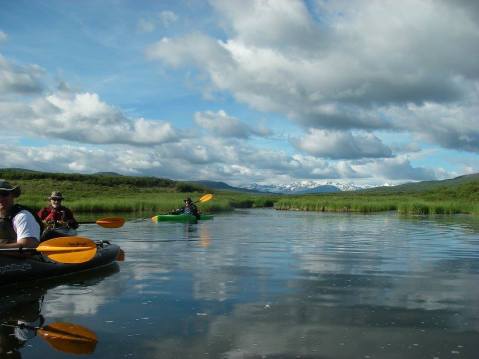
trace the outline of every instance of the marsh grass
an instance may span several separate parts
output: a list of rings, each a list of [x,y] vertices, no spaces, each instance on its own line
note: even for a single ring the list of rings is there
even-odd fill
[[[23,187],[19,203],[38,209],[47,205],[47,196],[54,190],[63,192],[65,199],[64,204],[77,213],[141,213],[148,216],[167,212],[182,206],[184,197],[190,197],[195,201],[206,193],[214,193],[214,200],[197,204],[202,212],[207,213],[230,211],[236,208],[273,207],[279,210],[292,210],[369,213],[387,211],[395,211],[407,215],[458,214],[462,213],[479,215],[479,176],[465,176],[457,179],[442,181],[423,182],[392,187],[377,188],[364,191],[300,195],[296,196],[288,195],[262,194],[213,190],[190,183],[154,178],[119,176],[51,174],[38,172],[0,171],[0,178],[4,178]]]
[[[16,185],[20,185],[22,189],[22,195],[17,202],[37,210],[48,205],[48,196],[54,190],[62,192],[65,199],[63,204],[79,214],[98,213],[137,213],[144,217],[161,213],[167,213],[183,205],[183,200],[187,197],[191,197],[194,202],[206,193],[214,193],[214,199],[201,203],[196,203],[200,210],[205,213],[212,213],[232,210],[236,207],[244,208],[272,206],[277,196],[271,195],[255,195],[223,191],[212,191],[206,188],[185,183],[181,184],[166,182],[167,186],[157,185],[164,183],[154,181],[140,182],[138,186],[128,178],[123,182],[115,177],[111,184],[107,179],[93,179],[84,175],[78,179],[75,175],[71,179],[45,178],[30,178],[11,181]]]
[[[275,209],[284,210],[324,211],[331,212],[351,212],[366,213],[388,211],[396,211],[402,214],[427,215],[431,214],[457,214],[461,213],[474,214],[479,214],[479,207],[471,203],[470,199],[458,199],[451,201],[447,199],[443,200],[430,200],[413,197],[403,196],[388,196],[380,197],[359,195],[356,197],[349,196],[345,198],[340,195],[324,195],[311,198],[307,197],[293,198],[281,198],[274,205]]]

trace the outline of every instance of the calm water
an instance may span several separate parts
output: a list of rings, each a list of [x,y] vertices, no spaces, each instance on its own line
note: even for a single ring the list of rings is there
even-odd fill
[[[80,234],[95,239],[110,239],[126,251],[126,261],[106,272],[49,284],[14,294],[1,293],[1,321],[32,320],[41,313],[45,325],[56,322],[70,322],[87,328],[96,334],[99,343],[85,357],[106,358],[429,358],[479,358],[479,220],[470,217],[418,218],[402,218],[394,214],[360,215],[290,212],[267,210],[243,210],[194,225],[167,223],[154,224],[148,221],[127,222],[121,229],[104,229],[94,225],[84,226]],[[73,356],[50,346],[47,340],[38,335],[12,334],[14,328],[2,327],[0,334],[0,358],[63,358]]]

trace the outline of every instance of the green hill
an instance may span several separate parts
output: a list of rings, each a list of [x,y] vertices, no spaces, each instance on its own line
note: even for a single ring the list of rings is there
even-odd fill
[[[178,207],[186,196],[198,198],[205,193],[215,193],[215,200],[201,204],[204,211],[218,211],[231,209],[235,207],[273,207],[280,210],[331,211],[344,212],[362,212],[395,211],[407,214],[444,214],[467,213],[479,214],[479,173],[440,181],[426,181],[389,187],[381,187],[351,192],[321,193],[283,196],[259,193],[241,193],[226,189],[209,188],[206,183],[181,182],[163,178],[119,175],[115,173],[79,174],[53,173],[10,168],[0,170],[0,177],[22,187],[21,203],[37,208],[44,206],[48,195],[54,190],[63,192],[68,206],[78,212],[164,212]]]
[[[338,193],[283,197],[274,204],[277,209],[294,209],[318,211],[374,212],[381,211],[396,211],[407,214],[441,214],[470,213],[479,214],[479,174],[473,174],[440,181],[426,181],[389,187],[381,187],[351,192],[342,192]]]
[[[9,169],[0,169],[0,178],[8,180],[12,184],[21,186],[22,194],[17,202],[38,209],[46,205],[48,196],[53,191],[61,191],[65,198],[65,204],[77,213],[116,212],[141,212],[145,216],[166,212],[182,205],[184,198],[188,196],[197,199],[206,193],[215,193],[215,200],[200,204],[203,212],[212,212],[230,210],[234,207],[272,206],[274,201],[267,196],[245,195],[229,191],[225,194],[217,195],[220,191],[208,187],[204,185],[155,177],[125,176],[114,173],[81,174],[69,173],[54,173],[7,168]]]

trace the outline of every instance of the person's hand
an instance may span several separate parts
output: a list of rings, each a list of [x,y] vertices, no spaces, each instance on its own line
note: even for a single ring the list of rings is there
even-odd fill
[[[66,226],[69,228],[71,228],[75,229],[75,226],[76,224],[74,220],[69,220],[66,222]]]

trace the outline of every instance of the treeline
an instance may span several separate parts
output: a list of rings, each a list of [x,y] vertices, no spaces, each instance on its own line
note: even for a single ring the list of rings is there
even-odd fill
[[[405,214],[447,214],[468,213],[479,214],[479,174],[464,176],[449,180],[412,183],[391,187],[384,187],[358,191],[321,194],[287,195],[237,193],[230,191],[214,190],[195,183],[175,181],[168,179],[151,177],[124,176],[107,173],[86,175],[78,174],[52,173],[13,169],[0,169],[0,177],[8,180],[13,184],[22,186],[22,203],[37,208],[45,204],[46,199],[51,191],[58,190],[63,192],[69,206],[79,212],[120,211],[136,212],[141,211],[151,212],[166,211],[181,205],[183,199],[187,196],[197,199],[206,193],[215,193],[215,200],[202,204],[203,210],[214,212],[235,208],[268,207],[274,206],[277,210],[290,210],[352,212],[367,213],[385,211],[395,211]]]
[[[174,190],[180,192],[191,192],[202,191],[206,187],[186,182],[175,181],[168,179],[152,177],[129,176],[102,174],[86,174],[64,173],[54,173],[35,171],[16,169],[0,169],[0,178],[12,181],[39,180],[52,180],[58,182],[78,182],[83,184],[109,187],[124,186],[140,188],[150,188],[154,187]]]

